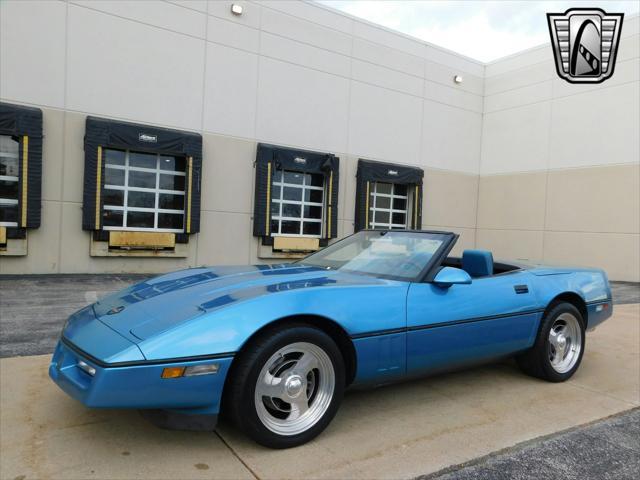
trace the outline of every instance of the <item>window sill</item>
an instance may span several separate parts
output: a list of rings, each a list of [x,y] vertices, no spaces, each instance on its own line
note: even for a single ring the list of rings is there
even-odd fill
[[[272,246],[264,245],[260,243],[258,245],[258,258],[263,259],[291,259],[291,260],[304,258],[308,255],[314,252],[308,251],[282,251],[274,250]]]
[[[92,236],[91,240],[90,253],[91,257],[131,257],[154,258],[185,258],[189,256],[189,246],[185,243],[173,243],[173,248],[157,248],[152,246],[144,247],[143,245],[137,246],[133,244],[133,246],[116,246],[112,242],[95,240]],[[129,242],[116,242],[117,245]]]

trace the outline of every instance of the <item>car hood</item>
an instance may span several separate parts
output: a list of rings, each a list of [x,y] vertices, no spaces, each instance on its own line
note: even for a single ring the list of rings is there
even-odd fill
[[[110,295],[95,303],[93,307],[96,316],[101,322],[130,340],[137,343],[176,326],[181,323],[220,308],[263,295],[286,291],[326,286],[376,284],[381,280],[363,275],[348,274],[299,264],[283,265],[231,266],[212,268],[197,268],[180,271],[147,280]]]

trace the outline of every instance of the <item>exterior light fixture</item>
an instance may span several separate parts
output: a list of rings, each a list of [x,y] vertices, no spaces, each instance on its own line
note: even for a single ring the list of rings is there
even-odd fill
[[[238,16],[243,14],[243,6],[238,4],[232,4],[231,7],[231,13]]]
[[[455,75],[453,79],[455,84],[461,84],[463,81],[463,77],[460,75]]]

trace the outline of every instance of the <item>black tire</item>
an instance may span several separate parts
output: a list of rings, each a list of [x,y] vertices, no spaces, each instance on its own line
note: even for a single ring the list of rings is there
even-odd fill
[[[517,362],[522,371],[527,374],[538,378],[552,382],[562,382],[568,380],[576,371],[579,367],[584,353],[586,343],[585,328],[585,321],[581,313],[573,304],[562,302],[553,306],[545,315],[542,320],[534,346],[530,349],[516,357]],[[556,321],[562,314],[570,314],[577,320],[581,335],[581,347],[574,365],[568,370],[564,372],[558,372],[553,366],[550,358],[551,350],[551,346],[549,340],[550,331]]]
[[[310,441],[323,431],[335,416],[343,397],[345,386],[345,369],[342,354],[330,336],[318,329],[304,324],[287,324],[271,329],[249,343],[234,363],[226,386],[224,408],[225,412],[233,422],[252,439],[263,446],[279,449],[298,446]],[[294,435],[282,435],[274,432],[265,426],[258,414],[255,399],[256,385],[261,371],[269,359],[282,348],[298,342],[306,342],[321,348],[330,359],[335,376],[335,381],[332,398],[322,417],[305,431]]]

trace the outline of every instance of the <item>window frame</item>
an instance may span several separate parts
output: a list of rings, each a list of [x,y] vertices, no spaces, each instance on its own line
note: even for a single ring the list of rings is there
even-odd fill
[[[253,205],[253,223],[252,228],[253,236],[260,238],[260,247],[273,247],[270,251],[260,251],[258,256],[270,258],[272,253],[285,249],[290,253],[295,251],[299,252],[313,250],[327,245],[330,240],[338,236],[338,200],[340,180],[340,159],[332,153],[304,150],[262,143],[258,143],[255,164],[255,181]],[[321,227],[321,233],[317,236],[315,226],[307,224],[307,230],[314,233],[303,233],[305,224],[302,219],[305,212],[301,212],[301,219],[294,217],[293,221],[302,221],[302,230],[297,234],[280,233],[282,224],[275,225],[280,229],[275,234],[272,230],[272,215],[280,216],[280,209],[272,209],[272,184],[275,174],[279,169],[304,174],[321,174],[324,180],[323,189],[322,222],[317,222]],[[306,217],[308,221],[319,220],[318,218]],[[318,202],[305,202],[305,205]],[[290,246],[284,247],[285,243]],[[290,241],[285,238],[290,237]]]
[[[380,229],[384,228],[388,230],[400,229],[400,224],[393,224],[392,211],[402,212],[390,205],[390,209],[383,209],[390,212],[389,222],[380,222],[370,217],[372,212],[370,203],[372,199],[370,194],[374,184],[378,182],[391,184],[395,186],[402,185],[407,187],[406,201],[409,202],[406,209],[407,213],[405,229],[422,230],[422,206],[424,195],[424,170],[418,167],[370,160],[359,158],[356,176],[355,208],[354,217],[354,232],[373,228]],[[398,225],[391,229],[390,225]]]
[[[0,136],[5,137],[16,143],[17,148],[15,156],[7,152],[0,151],[0,158],[15,158],[18,170],[17,175],[0,175],[0,181],[16,183],[17,191],[16,198],[14,199],[4,197],[0,197],[0,206],[15,206],[16,214],[16,221],[14,222],[0,221],[0,227],[11,228],[18,228],[20,224],[19,219],[20,207],[20,149],[21,151],[20,140],[15,138],[15,135],[1,133]]]
[[[271,184],[271,206],[275,203],[279,204],[278,215],[270,215],[271,221],[278,220],[278,232],[275,232],[270,226],[271,236],[277,237],[323,238],[325,226],[325,214],[326,210],[325,206],[327,194],[326,189],[326,177],[320,173],[302,172],[285,169],[276,169]],[[283,216],[283,204],[287,204],[300,205],[300,217],[287,217]],[[285,200],[283,197],[285,187],[302,190],[301,201],[293,200]],[[300,223],[299,233],[282,233],[282,221],[292,221]],[[321,207],[321,213],[319,218],[308,218],[304,216],[304,210],[305,206]],[[322,191],[322,198],[321,202],[313,202],[305,200],[305,192],[310,190]],[[304,234],[304,222],[311,223],[320,223],[320,230],[319,234]],[[285,172],[302,175],[303,180],[302,184],[297,184],[285,183]],[[322,186],[306,185],[307,175],[317,175],[322,177]],[[281,171],[281,179],[279,182],[275,180],[275,176]],[[277,186],[281,194],[278,198],[274,195]]]
[[[104,151],[105,159],[105,182],[103,186],[103,197],[106,190],[123,191],[123,206],[109,205],[103,199],[102,214],[103,231],[130,231],[176,233],[183,233],[186,220],[186,200],[187,188],[186,183],[187,157],[155,152],[144,152],[133,149],[110,148],[106,147]],[[137,187],[129,187],[129,174],[133,171],[155,173],[155,188]],[[128,212],[154,213],[154,227],[133,227],[127,226]],[[128,207],[128,198],[129,192],[154,193],[154,208],[146,207]],[[177,190],[159,189],[160,174],[185,177],[185,190],[181,191]],[[163,213],[182,215],[182,228],[174,229],[158,228],[158,216]],[[159,199],[161,194],[183,195],[183,209],[165,209],[159,208]],[[154,155],[156,159],[156,168],[130,166],[130,153],[140,153],[146,155]],[[160,168],[161,157],[183,158],[185,162],[185,172],[174,170],[164,170]],[[114,211],[123,212],[123,226],[109,226],[104,224],[104,211]],[[124,185],[114,185],[106,183],[106,169],[124,171]],[[107,163],[107,151],[125,151],[125,165],[120,165]]]
[[[407,185],[385,181],[372,181],[373,189],[369,193],[369,223],[366,229],[383,229],[387,230],[404,229],[410,228],[413,210],[413,190]],[[378,197],[389,198],[389,208],[378,208],[376,204]],[[386,183],[391,185],[391,194],[377,192],[378,184]],[[393,224],[393,213],[401,213],[405,215],[405,220],[404,224]],[[389,214],[389,222],[376,222],[376,212],[384,212]],[[406,209],[393,209],[395,199],[401,199],[405,200]],[[402,185],[406,188],[406,195],[399,195],[395,193],[396,187]]]

